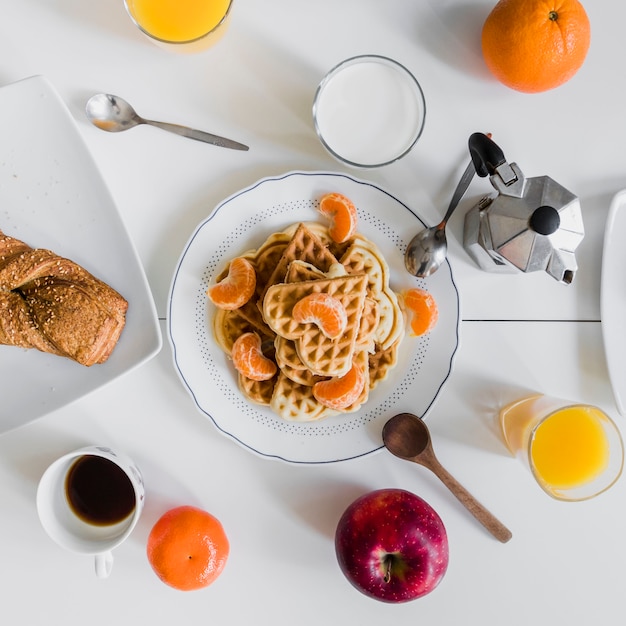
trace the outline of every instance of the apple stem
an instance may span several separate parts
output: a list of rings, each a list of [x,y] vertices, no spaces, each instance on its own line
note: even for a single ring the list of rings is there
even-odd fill
[[[393,556],[389,554],[384,557],[384,563],[385,571],[383,579],[385,583],[389,583],[391,579],[391,572],[393,561]]]

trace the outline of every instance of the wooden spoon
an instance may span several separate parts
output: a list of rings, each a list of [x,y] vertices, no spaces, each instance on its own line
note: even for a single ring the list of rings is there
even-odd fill
[[[504,543],[511,539],[512,533],[465,489],[439,462],[434,452],[429,431],[425,423],[418,417],[409,413],[401,413],[389,419],[383,428],[382,436],[385,447],[393,454],[398,457],[421,465],[431,470],[472,514],[495,538]]]

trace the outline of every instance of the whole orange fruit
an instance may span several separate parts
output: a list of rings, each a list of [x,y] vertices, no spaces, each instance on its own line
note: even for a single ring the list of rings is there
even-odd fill
[[[585,10],[578,0],[500,0],[486,19],[482,32],[482,50],[484,59],[489,69],[498,80],[509,87],[522,92],[531,93],[546,91],[565,83],[579,70],[585,60],[590,44],[590,23]]]
[[[203,588],[214,582],[223,570],[229,554],[229,542],[220,521],[204,510],[190,506],[181,506],[172,509],[163,514],[152,528],[147,541],[147,557],[154,571],[163,582],[179,590],[188,591]]]

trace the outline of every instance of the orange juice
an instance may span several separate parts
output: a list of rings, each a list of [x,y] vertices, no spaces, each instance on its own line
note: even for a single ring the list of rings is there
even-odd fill
[[[184,44],[201,39],[211,34],[213,40],[213,35],[217,34],[217,27],[222,25],[229,13],[232,0],[126,0],[127,9],[131,17],[144,32],[156,40],[173,44]]]
[[[573,501],[590,498],[609,488],[621,476],[624,456],[621,435],[613,421],[600,409],[591,405],[571,403],[544,395],[534,395],[517,401],[503,408],[500,413],[500,425],[504,439],[511,452],[522,460],[530,469],[541,487],[549,494],[557,499]]]
[[[597,479],[608,466],[609,454],[609,443],[601,422],[603,415],[593,407],[572,406],[559,410],[552,414],[535,429],[530,446],[530,457],[532,466],[537,477],[551,488],[567,489],[583,485]]]

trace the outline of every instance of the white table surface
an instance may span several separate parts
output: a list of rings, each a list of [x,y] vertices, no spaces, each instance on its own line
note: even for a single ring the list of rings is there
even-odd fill
[[[480,56],[478,33],[494,1],[432,0],[320,0],[310,3],[281,0],[237,0],[229,33],[215,48],[195,56],[177,56],[148,43],[129,21],[121,1],[0,0],[0,86],[37,74],[47,77],[65,101],[107,182],[145,267],[166,341],[159,355],[137,370],[65,408],[0,437],[0,621],[5,624],[170,624],[174,623],[271,624],[374,624],[397,619],[433,624],[609,624],[623,621],[626,478],[596,500],[573,504],[556,502],[543,493],[517,461],[509,457],[494,426],[497,408],[531,390],[594,403],[608,410],[624,432],[624,418],[617,414],[607,372],[600,319],[600,279],[604,228],[611,197],[626,185],[622,145],[626,145],[622,92],[626,70],[618,53],[626,5],[586,1],[593,41],[584,66],[568,84],[544,94],[525,95],[507,89],[490,78]],[[167,338],[166,297],[179,254],[193,229],[221,199],[263,177],[294,170],[345,171],[385,187],[432,224],[439,220],[467,159],[466,139],[475,131],[488,132],[527,176],[548,174],[581,197],[586,234],[577,254],[579,269],[573,284],[565,287],[545,274],[503,276],[480,271],[461,248],[463,213],[491,187],[486,179],[477,179],[449,225],[451,261],[461,300],[461,341],[452,376],[427,418],[441,462],[513,531],[514,539],[504,546],[490,537],[428,471],[382,453],[335,465],[294,466],[258,458],[224,437],[199,413],[175,374]],[[447,575],[432,595],[397,607],[370,600],[350,587],[336,564],[333,542],[336,521],[356,496],[382,486],[414,490],[438,511],[448,530],[451,557]],[[310,109],[315,88],[326,71],[342,59],[367,52],[391,56],[412,69],[425,90],[428,111],[425,131],[414,151],[401,162],[375,171],[346,170],[325,153],[314,134]],[[49,539],[39,524],[35,504],[36,485],[45,467],[60,454],[90,442],[122,447],[143,468],[148,495],[142,519],[130,539],[118,550],[111,578],[97,581],[91,560],[64,552]],[[221,518],[231,542],[231,557],[221,577],[208,589],[186,594],[168,588],[155,577],[145,557],[145,542],[151,526],[168,507],[196,503]],[[250,144],[249,153],[222,150],[145,127],[114,136],[89,126],[83,112],[87,97],[99,90],[123,95],[145,116],[203,128]]]

